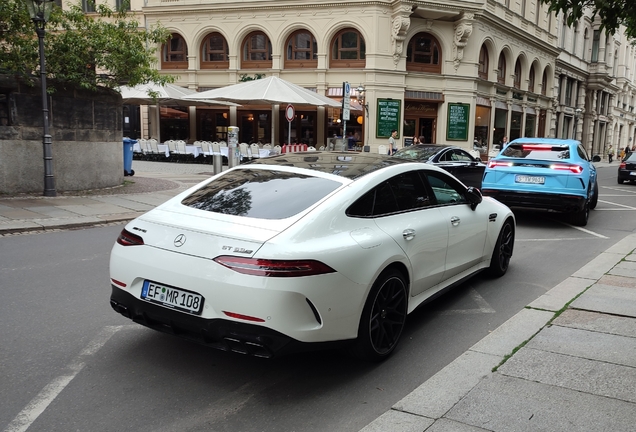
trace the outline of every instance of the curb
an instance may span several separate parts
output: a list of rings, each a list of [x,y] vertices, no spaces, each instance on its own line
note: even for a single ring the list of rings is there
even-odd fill
[[[634,251],[636,243],[636,234],[630,234],[586,264],[571,276],[541,296],[473,346],[397,403],[388,411],[363,428],[359,432],[381,432],[389,430],[393,432],[423,431],[437,421],[444,422],[443,416],[447,413],[484,379],[488,378],[496,373],[496,369],[516,354],[517,349],[531,339],[582,294],[628,255]]]

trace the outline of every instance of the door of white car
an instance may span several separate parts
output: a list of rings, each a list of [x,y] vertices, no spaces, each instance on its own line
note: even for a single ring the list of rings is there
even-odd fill
[[[465,189],[452,178],[444,173],[434,172],[428,172],[426,176],[435,196],[440,214],[445,221],[449,230],[446,263],[446,270],[442,279],[447,279],[460,273],[481,262],[483,258],[487,232],[488,215],[483,207],[478,206],[473,210],[464,196]]]
[[[440,209],[432,206],[433,202],[424,184],[421,176],[416,170],[393,177],[375,188],[375,202],[374,213],[377,226],[391,237],[402,249],[410,262],[412,271],[411,290],[410,294],[414,296],[438,284],[442,279],[445,270],[445,266],[448,230],[448,225],[440,213]]]

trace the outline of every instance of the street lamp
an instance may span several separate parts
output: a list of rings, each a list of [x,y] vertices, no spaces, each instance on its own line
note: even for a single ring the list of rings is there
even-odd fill
[[[39,41],[40,72],[41,78],[42,103],[43,119],[43,147],[44,169],[44,196],[57,196],[54,179],[52,159],[52,141],[49,129],[49,122],[45,62],[44,47],[45,25],[49,18],[54,4],[54,0],[24,0],[31,19],[35,25],[36,31]]]
[[[362,107],[363,111],[363,119],[366,114],[366,119],[364,119],[363,132],[364,137],[363,138],[363,149],[364,147],[367,136],[367,131],[368,109],[368,105],[365,101],[365,94],[366,88],[361,84],[357,87],[358,101]]]

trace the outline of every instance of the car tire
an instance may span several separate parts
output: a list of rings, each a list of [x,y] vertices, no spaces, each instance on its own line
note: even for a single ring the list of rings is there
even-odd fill
[[[381,361],[387,358],[392,354],[400,339],[406,320],[408,308],[408,299],[407,286],[404,276],[398,270],[390,269],[382,273],[375,282],[365,303],[360,322],[357,340],[351,349],[351,353],[361,359],[368,361]]]
[[[512,222],[508,218],[505,222],[501,229],[492,254],[490,266],[487,271],[490,276],[497,277],[501,277],[507,272],[513,251],[515,234]]]
[[[577,226],[586,226],[588,222],[590,207],[590,201],[588,198],[585,202],[582,210],[577,211],[572,214],[572,223]]]
[[[589,206],[590,210],[592,210],[596,208],[598,201],[599,190],[597,181],[595,181],[593,192],[590,202]]]
[[[619,184],[623,184],[624,180],[623,180],[619,178],[617,180],[618,185]]]

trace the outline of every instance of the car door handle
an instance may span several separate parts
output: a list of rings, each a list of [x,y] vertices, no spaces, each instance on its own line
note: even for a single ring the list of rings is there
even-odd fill
[[[415,236],[415,230],[411,229],[405,229],[403,232],[403,238],[408,241],[412,240]]]
[[[458,226],[460,222],[460,218],[456,216],[452,216],[450,220],[452,225],[454,226]]]

